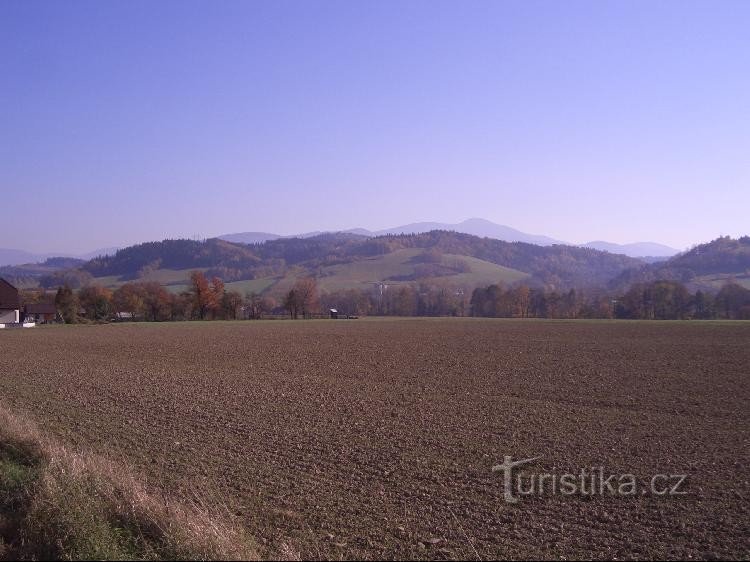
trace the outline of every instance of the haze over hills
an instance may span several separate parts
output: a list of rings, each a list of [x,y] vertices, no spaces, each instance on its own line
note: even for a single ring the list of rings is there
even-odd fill
[[[521,242],[543,246],[558,245],[575,245],[543,235],[525,233],[509,226],[497,224],[481,218],[471,218],[458,223],[419,222],[373,231],[362,228],[353,228],[337,232],[364,237],[374,237],[388,235],[424,233],[435,230],[451,231],[510,242]],[[678,254],[678,250],[665,245],[653,242],[639,242],[627,244],[619,244],[603,241],[595,241],[579,245],[581,246],[637,258],[665,258]],[[60,252],[35,253],[14,249],[0,249],[0,266],[40,263],[50,257],[70,257],[87,260],[102,255],[108,255],[117,251],[118,247],[100,248],[84,254]],[[260,231],[250,231],[235,233],[222,234],[216,237],[229,242],[245,244],[259,244],[271,240],[294,238],[310,238],[334,231],[316,231],[287,235],[283,235]],[[655,259],[645,259],[650,262]]]
[[[522,242],[544,246],[559,244],[568,245],[572,244],[546,236],[526,233],[508,226],[497,224],[482,218],[471,218],[459,223],[420,222],[374,231],[361,228],[348,229],[341,232],[373,237],[391,234],[408,234],[421,233],[437,230],[452,231],[510,242]],[[580,245],[582,246],[638,258],[643,257],[668,257],[677,254],[679,250],[662,244],[651,242],[639,242],[622,245],[603,241],[596,241]],[[323,234],[322,230],[314,232],[285,236],[270,233],[258,232],[235,233],[219,235],[218,238],[233,242],[253,244],[275,239],[298,237],[305,238]]]
[[[263,232],[244,232],[240,233],[226,234],[216,237],[218,238],[232,243],[251,244],[259,244],[271,240],[276,240],[283,237],[280,235]]]
[[[580,245],[584,247],[594,248],[598,250],[627,255],[633,257],[645,257],[666,258],[677,255],[680,252],[676,249],[662,244],[651,242],[638,242],[626,244],[618,244],[602,241],[594,241]]]
[[[109,247],[107,248],[102,248],[82,254],[66,253],[67,252],[57,253],[52,252],[44,253],[34,253],[21,250],[0,248],[0,266],[9,266],[27,264],[36,264],[41,263],[50,258],[57,257],[81,259],[82,260],[88,260],[101,255],[111,254],[117,251],[119,247]]]
[[[511,242],[523,242],[545,246],[556,244],[566,244],[568,243],[545,236],[528,234],[507,226],[501,225],[479,218],[472,218],[459,223],[423,222],[412,223],[391,228],[374,231],[361,228],[355,228],[341,231],[345,233],[371,237],[393,234],[413,234],[439,230],[452,231]],[[252,243],[282,238],[282,236],[268,233],[248,232],[221,235],[217,238],[235,242]],[[286,238],[297,237],[304,238],[324,234],[323,230],[295,235],[285,236]]]
[[[21,250],[0,248],[0,265],[14,265],[36,263],[45,259],[48,255],[35,254]]]
[[[471,218],[456,224],[445,223],[425,222],[413,223],[375,232],[373,235],[398,234],[406,234],[426,232],[433,230],[447,230],[510,242],[522,242],[546,246],[556,244],[567,244],[565,242],[544,236],[525,233],[510,227],[479,218]]]

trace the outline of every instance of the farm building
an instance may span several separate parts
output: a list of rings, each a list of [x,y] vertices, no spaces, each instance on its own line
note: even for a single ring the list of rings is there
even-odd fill
[[[121,321],[131,321],[136,319],[136,315],[132,312],[119,311],[114,313],[114,320]]]
[[[20,319],[20,300],[18,291],[15,287],[5,280],[0,277],[0,324],[18,323]]]
[[[331,320],[332,319],[338,319],[338,310],[334,308],[331,308],[329,311]]]
[[[47,323],[58,321],[58,315],[56,307],[54,303],[40,303],[36,304],[27,304],[24,308],[24,322]]]

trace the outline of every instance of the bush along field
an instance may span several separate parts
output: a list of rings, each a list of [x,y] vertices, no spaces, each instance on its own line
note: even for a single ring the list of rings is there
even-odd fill
[[[228,514],[212,513],[197,498],[191,502],[176,502],[165,497],[153,495],[125,469],[99,456],[78,452],[42,435],[32,424],[0,407],[0,560],[36,560],[45,559],[80,560],[92,559],[107,560],[135,559],[142,560],[173,559],[259,559],[253,541],[234,525]]]

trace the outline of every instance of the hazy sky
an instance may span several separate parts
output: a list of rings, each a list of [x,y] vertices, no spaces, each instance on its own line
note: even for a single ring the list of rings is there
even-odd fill
[[[750,2],[457,1],[235,2],[1,1],[0,10],[0,247],[42,251],[80,251],[176,236],[201,237],[251,230],[285,233],[357,227],[378,229],[421,220],[456,222],[473,216],[576,243],[599,239],[620,242],[654,240],[680,248],[724,234],[750,234]]]

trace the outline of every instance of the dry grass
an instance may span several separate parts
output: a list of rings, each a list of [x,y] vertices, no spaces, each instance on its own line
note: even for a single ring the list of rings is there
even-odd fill
[[[42,435],[34,425],[0,407],[0,474],[2,521],[0,532],[5,538],[0,543],[0,557],[30,559],[201,559],[259,559],[252,540],[233,522],[230,513],[207,507],[197,496],[190,501],[176,501],[153,495],[125,468],[101,457],[75,451]]]

